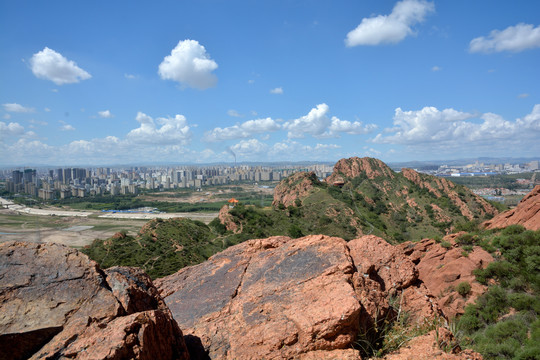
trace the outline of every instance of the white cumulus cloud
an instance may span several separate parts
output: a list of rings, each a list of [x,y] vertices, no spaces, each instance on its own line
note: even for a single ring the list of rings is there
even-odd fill
[[[339,137],[341,133],[351,134],[352,135],[365,134],[374,130],[377,126],[373,124],[364,125],[359,121],[352,122],[340,119],[334,116],[331,118],[328,116],[329,108],[328,104],[322,103],[311,109],[309,113],[306,115],[283,124],[283,128],[288,130],[288,138],[303,138],[307,134],[317,138]]]
[[[446,153],[450,151],[465,153],[480,151],[484,153],[493,154],[497,151],[502,152],[513,146],[526,147],[528,151],[539,152],[540,124],[540,104],[536,104],[530,114],[514,121],[505,120],[502,116],[490,112],[477,115],[450,109],[439,110],[434,107],[425,107],[421,110],[411,111],[404,111],[400,108],[396,108],[393,120],[394,127],[385,129],[384,133],[379,133],[372,141],[376,143],[399,144],[433,153]]]
[[[256,139],[251,139],[247,140],[242,140],[237,144],[233,145],[231,148],[237,156],[240,156],[250,158],[259,154],[267,152],[268,148],[268,145],[259,141]]]
[[[353,30],[348,33],[345,42],[348,47],[363,45],[376,45],[386,43],[397,43],[401,41],[406,37],[414,34],[413,25],[423,21],[426,15],[434,11],[434,4],[423,0],[404,0],[396,3],[390,15],[380,15],[373,17],[362,19],[361,23]]]
[[[331,123],[331,121],[328,116],[329,108],[328,104],[322,103],[311,109],[307,115],[301,117],[283,124],[284,129],[288,130],[288,138],[303,138],[307,134],[315,136],[322,135]]]
[[[46,47],[43,50],[33,55],[30,61],[31,69],[35,76],[39,78],[53,81],[55,84],[60,85],[72,83],[77,83],[92,77],[89,73],[77,66],[75,62],[67,59],[59,53]]]
[[[275,88],[270,90],[270,93],[273,94],[283,94],[283,90],[282,87],[277,87]]]
[[[24,133],[24,127],[18,123],[12,122],[8,123],[2,122],[0,122],[0,139],[4,138],[2,137],[7,137],[21,135]]]
[[[504,52],[502,51],[519,52],[528,49],[536,48],[540,47],[540,26],[534,27],[533,25],[521,23],[514,26],[510,26],[502,31],[496,30],[492,30],[488,36],[484,37],[483,36],[475,38],[470,42],[469,51],[473,53],[479,52],[483,53]]]
[[[5,111],[9,112],[26,113],[30,113],[36,111],[32,108],[26,107],[21,105],[17,103],[7,103],[2,105],[3,106]]]
[[[270,118],[266,118],[262,119],[251,120],[229,127],[223,128],[217,127],[212,130],[205,133],[204,138],[205,141],[213,142],[234,139],[239,139],[252,137],[253,135],[268,132],[273,132],[278,130],[282,127],[276,121]]]
[[[68,124],[65,124],[60,127],[61,132],[62,131],[74,131],[75,129],[72,125]]]
[[[108,110],[103,110],[105,111],[98,111],[98,116],[102,118],[111,118],[113,117],[112,113]]]
[[[176,115],[175,117],[159,118],[155,120],[151,117],[139,111],[135,119],[141,124],[138,128],[132,130],[127,134],[127,138],[134,143],[149,144],[173,144],[184,145],[188,143],[191,138],[191,131],[186,119],[183,115]]]
[[[189,40],[180,41],[172,51],[170,55],[166,56],[159,66],[158,73],[162,79],[176,81],[183,85],[202,90],[215,86],[217,82],[217,76],[211,72],[217,69],[218,65],[215,61],[211,59],[206,50],[197,40]]]

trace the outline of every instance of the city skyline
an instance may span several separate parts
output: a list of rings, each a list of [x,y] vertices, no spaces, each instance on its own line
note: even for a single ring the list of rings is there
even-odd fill
[[[537,80],[540,76],[540,27],[537,16],[540,3],[497,1],[438,1],[406,0],[402,1],[284,2],[261,3],[248,1],[180,3],[166,1],[154,3],[108,2],[81,3],[3,2],[0,6],[0,67],[0,166],[48,165],[58,166],[171,163],[295,162],[308,161],[334,162],[341,158],[370,156],[393,162],[504,156],[535,158],[540,154],[540,95]]]

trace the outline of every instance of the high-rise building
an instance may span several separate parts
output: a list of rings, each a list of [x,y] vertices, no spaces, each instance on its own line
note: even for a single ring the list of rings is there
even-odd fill
[[[12,180],[15,185],[20,184],[22,183],[23,175],[22,171],[16,170],[12,172]]]

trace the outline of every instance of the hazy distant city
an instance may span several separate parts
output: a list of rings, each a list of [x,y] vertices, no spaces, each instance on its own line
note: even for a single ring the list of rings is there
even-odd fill
[[[331,174],[334,164],[322,163],[306,165],[247,165],[165,166],[100,167],[82,168],[14,168],[0,170],[0,189],[10,194],[24,194],[48,200],[105,195],[136,195],[143,191],[159,191],[175,189],[191,189],[200,192],[204,187],[226,185],[242,182],[263,183],[272,181],[277,182],[297,171],[312,171],[322,180]],[[539,160],[521,164],[504,163],[498,164],[487,164],[477,161],[471,164],[430,166],[417,169],[418,171],[438,176],[450,177],[487,176],[502,174],[514,174],[539,171]],[[501,195],[485,190],[481,195]],[[399,171],[399,168],[394,166],[394,170]],[[530,182],[529,178],[521,181]]]

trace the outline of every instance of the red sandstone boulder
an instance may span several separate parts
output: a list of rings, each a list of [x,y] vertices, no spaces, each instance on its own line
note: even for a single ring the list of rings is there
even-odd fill
[[[341,353],[333,351],[352,347],[359,329],[359,318],[362,308],[352,283],[353,274],[355,270],[345,240],[320,235],[294,239],[278,237],[260,240],[251,240],[232,247],[212,257],[205,263],[183,269],[177,273],[155,282],[178,323],[194,342],[199,342],[212,359],[270,359],[293,358],[305,359],[318,358],[326,359],[356,356],[357,352],[351,349]]]
[[[491,229],[502,228],[516,224],[521,225],[530,230],[540,230],[540,185],[537,185],[529,194],[522,199],[516,208],[504,212],[487,221],[483,224],[486,228]]]
[[[181,332],[148,276],[137,269],[115,267],[104,272],[85,255],[73,249],[57,244],[44,244],[8,242],[0,244],[0,359],[52,358],[139,359],[189,359]]]

